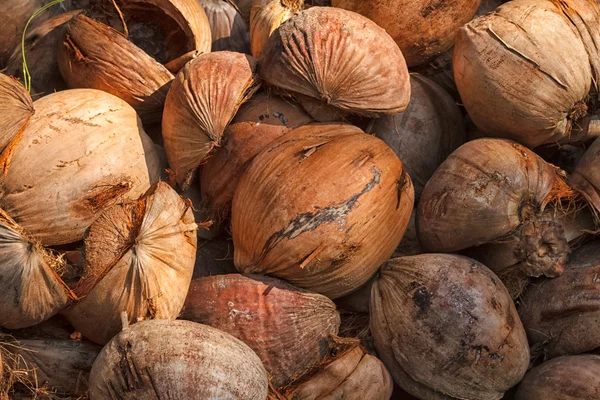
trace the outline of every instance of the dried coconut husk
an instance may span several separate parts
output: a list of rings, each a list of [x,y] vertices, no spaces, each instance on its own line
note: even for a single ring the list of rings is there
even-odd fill
[[[212,36],[212,51],[231,51],[243,53],[250,53],[250,37],[249,28],[235,4],[232,0],[198,0],[204,9],[210,23]]]
[[[248,25],[250,24],[251,12],[252,7],[253,3],[253,0],[234,0],[234,1],[238,7],[238,8],[243,19]]]
[[[199,165],[205,161],[213,149],[220,146],[225,129],[241,106],[260,87],[256,73],[256,62],[252,57],[239,53],[223,51],[199,56],[184,67],[177,75],[168,93],[162,122],[164,144],[170,164],[177,182],[184,191],[189,187]]]
[[[0,73],[0,149],[4,149],[15,137],[21,134],[31,117],[35,112],[31,97],[25,88],[15,79]]]
[[[496,275],[482,264],[465,257],[442,254],[426,254],[392,259],[383,265],[372,289],[370,327],[378,354],[398,384],[409,393],[423,400],[456,398],[465,399],[498,400],[510,388],[521,380],[529,365],[529,350],[526,335],[514,305],[505,287]]]
[[[250,34],[252,55],[258,59],[270,36],[279,26],[293,15],[303,9],[304,5],[304,0],[257,0],[252,3],[250,22]]]
[[[23,131],[7,147],[0,157],[4,175],[0,185],[0,207],[31,235],[45,245],[55,245],[75,242],[83,238],[85,231],[104,209],[121,200],[135,200],[159,179],[159,162],[153,143],[145,133],[135,110],[122,100],[102,91],[87,89],[79,89],[59,92],[44,97],[34,103],[35,113]]]
[[[232,274],[237,272],[233,260],[234,253],[232,240],[222,239],[218,239],[210,240],[200,239],[197,246],[196,259],[192,279],[220,275]]]
[[[520,384],[515,396],[515,400],[573,400],[596,399],[600,390],[600,356],[594,355],[574,356],[562,357],[544,363],[528,372],[524,379]]]
[[[407,226],[414,203],[412,183],[401,162],[384,142],[351,125],[337,124],[311,124],[296,129],[269,144],[255,159],[242,177],[235,194],[232,206],[232,229],[235,248],[234,262],[240,272],[266,274],[284,279],[295,285],[324,294],[333,299],[349,293],[361,286],[374,274],[381,263],[391,256]]]
[[[220,149],[202,167],[202,177],[201,181],[202,197],[208,204],[213,219],[219,221],[229,218],[231,211],[231,202],[240,179],[242,175],[257,154],[271,142],[293,129],[309,123],[313,120],[305,113],[299,105],[288,99],[284,99],[269,93],[264,92],[257,94],[241,106],[231,124],[225,129],[223,143]]]
[[[592,208],[597,220],[600,213],[600,174],[597,170],[598,162],[600,159],[600,140],[596,139],[592,144],[585,152],[577,164],[573,173],[567,182],[584,197]]]
[[[120,311],[127,311],[130,323],[146,319],[175,319],[181,311],[194,268],[197,240],[196,231],[197,227],[190,207],[167,183],[159,182],[137,201],[112,207],[99,217],[90,228],[85,241],[86,270],[83,277],[72,290],[82,299],[62,312],[71,324],[86,337],[96,343],[105,344],[120,331]]]
[[[414,66],[428,62],[452,46],[460,27],[472,19],[480,4],[480,0],[455,0],[438,3],[425,1],[395,0],[333,0],[331,5],[359,13],[370,19],[387,31],[400,48],[409,66]]]
[[[462,115],[455,102],[443,89],[434,82],[418,74],[411,74],[410,78],[411,86],[411,98],[407,109],[402,113],[391,116],[387,116],[374,120],[370,133],[374,134],[388,144],[402,161],[415,187],[415,197],[418,201],[425,185],[438,167],[449,155],[466,141],[466,135]]]
[[[410,96],[410,85],[408,71],[402,54],[390,36],[373,22],[356,13],[331,7],[312,7],[294,15],[273,32],[261,54],[261,76],[268,84],[286,91],[311,97],[328,106],[332,106],[347,112],[365,116],[377,116],[400,113],[406,109]]]
[[[595,77],[600,76],[600,6],[594,0],[515,0],[502,5],[492,13],[472,21],[461,29],[456,42],[454,53],[454,75],[463,103],[476,125],[488,136],[509,138],[530,147],[552,142],[579,140],[588,136],[598,136],[600,129],[590,124],[589,117],[597,118],[595,95],[589,95],[599,89]]]
[[[92,368],[90,379],[90,400],[99,400],[113,397],[134,400],[145,400],[151,398],[196,399],[228,399],[263,400],[267,397],[268,381],[266,372],[256,354],[244,343],[228,334],[208,326],[182,320],[170,321],[153,320],[139,322],[121,332],[103,349]]]
[[[198,239],[209,240],[213,240],[225,235],[227,226],[220,221],[215,219],[210,210],[207,201],[202,199],[199,178],[195,177],[186,191],[178,190],[178,192],[185,200],[191,204],[195,220],[203,224],[202,229],[198,229],[197,233]],[[171,186],[175,187],[176,183],[173,177],[171,175],[169,178]]]
[[[568,257],[569,247],[560,219],[564,216],[575,195],[564,181],[564,172],[543,160],[527,148],[511,141],[499,139],[479,139],[467,143],[451,154],[440,166],[425,187],[417,211],[417,229],[420,242],[428,252],[451,252],[491,243],[506,247],[505,256],[517,260],[513,264],[515,272],[534,277],[542,276],[555,277],[561,274]]]
[[[278,387],[288,384],[292,380],[317,364],[326,356],[329,350],[329,336],[338,334],[340,319],[334,303],[325,296],[299,289],[278,279],[251,275],[232,274],[201,278],[192,281],[186,302],[181,314],[180,318],[208,325],[228,333],[241,340],[257,353],[270,375],[272,385]]]

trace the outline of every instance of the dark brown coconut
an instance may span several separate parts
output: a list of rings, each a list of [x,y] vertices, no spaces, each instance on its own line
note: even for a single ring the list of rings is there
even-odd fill
[[[597,167],[600,156],[600,140],[596,139],[586,151],[577,164],[573,173],[567,182],[576,190],[583,195],[597,215],[600,213],[600,174]]]
[[[33,114],[35,113],[31,97],[24,87],[18,81],[3,74],[0,74],[0,149],[4,149],[17,135],[21,134]]]
[[[287,280],[293,284],[335,298],[348,294],[362,285],[373,275],[381,263],[391,256],[407,226],[414,203],[412,183],[401,162],[384,142],[351,125],[337,124],[314,124],[298,128],[269,144],[254,160],[241,179],[235,194],[232,207],[232,229],[235,248],[235,264],[240,272],[267,274]]]
[[[247,24],[250,24],[250,19],[253,0],[234,0],[234,1],[238,7],[242,16],[242,17]]]
[[[186,302],[180,318],[212,326],[236,337],[252,348],[261,359],[266,369],[271,374],[271,383],[276,387],[283,386],[313,367],[321,361],[329,352],[329,335],[337,335],[340,323],[340,318],[333,302],[324,296],[296,288],[280,280],[266,277],[233,274],[201,278],[192,281]]]
[[[250,39],[249,28],[247,24],[244,20],[237,7],[231,0],[199,0],[208,18],[211,27],[212,39],[212,51],[231,51],[243,53],[250,53]]]
[[[269,93],[259,93],[242,105],[230,125],[225,129],[223,146],[214,154],[202,168],[202,177],[201,181],[202,197],[208,204],[213,219],[220,220],[229,218],[231,211],[231,202],[240,179],[243,173],[257,154],[271,142],[293,129],[311,122],[311,118],[304,112],[300,106],[288,99],[284,99]]]
[[[164,321],[157,320],[139,322],[121,332],[103,349],[92,368],[89,385],[90,389],[89,394],[91,400],[103,400],[111,397],[144,400],[151,398],[196,399],[205,399],[214,398],[244,400],[263,400],[267,397],[268,381],[266,372],[256,354],[244,343],[228,334],[208,326],[186,321]]]
[[[169,162],[177,182],[184,190],[188,188],[199,165],[205,161],[213,149],[220,146],[225,129],[233,118],[241,104],[251,97],[258,88],[256,72],[256,61],[248,55],[231,52],[216,52],[216,53],[201,55],[186,65],[178,74],[169,91],[165,105],[162,126],[163,139]]]
[[[333,0],[331,5],[356,12],[363,15],[372,20],[388,32],[400,48],[409,66],[413,66],[425,63],[451,47],[461,26],[472,18],[480,4],[480,0],[454,0],[441,3],[434,3],[426,1],[368,0]]]
[[[370,327],[378,353],[397,383],[406,391],[423,400],[460,398],[465,399],[497,400],[510,388],[521,380],[529,365],[529,349],[524,329],[508,292],[496,275],[483,265],[469,258],[452,255],[425,254],[393,259],[383,265],[372,289]]]
[[[348,112],[366,116],[376,116],[399,113],[406,109],[410,96],[410,85],[408,71],[402,54],[392,39],[384,30],[368,19],[356,13],[331,7],[312,7],[293,16],[272,33],[261,55],[261,77],[269,84],[281,89],[313,98],[328,106],[332,106]]]
[[[515,400],[588,400],[597,399],[600,392],[600,356],[594,355],[581,355],[577,356],[561,357],[544,363],[528,372],[524,379],[519,386],[515,396]]]
[[[293,15],[303,9],[304,4],[303,0],[257,0],[253,2],[250,20],[250,34],[252,55],[256,58],[259,58],[270,36],[279,26]]]

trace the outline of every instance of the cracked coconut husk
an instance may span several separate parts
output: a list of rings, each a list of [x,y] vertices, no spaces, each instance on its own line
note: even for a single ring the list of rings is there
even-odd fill
[[[231,0],[199,0],[207,15],[211,27],[212,39],[212,51],[231,51],[250,54],[250,36],[248,24],[244,21],[236,4]]]
[[[250,23],[250,35],[252,55],[258,59],[270,36],[276,29],[293,15],[304,8],[304,4],[303,0],[258,0],[253,2],[251,10]]]

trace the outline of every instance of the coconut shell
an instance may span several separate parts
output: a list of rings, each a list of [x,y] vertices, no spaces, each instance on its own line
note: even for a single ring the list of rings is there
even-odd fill
[[[569,0],[565,1],[543,0],[515,0],[502,5],[492,13],[472,21],[461,29],[456,42],[453,59],[455,80],[465,107],[476,125],[488,136],[509,138],[532,148],[545,143],[576,139],[587,134],[584,117],[591,111],[588,95],[593,88],[597,88],[595,77],[600,73],[600,7],[595,0]]]
[[[317,364],[329,353],[329,335],[337,335],[340,323],[340,318],[334,303],[325,296],[298,289],[278,279],[249,275],[233,274],[201,278],[193,281],[180,318],[212,326],[239,338],[257,353],[271,377],[271,383],[276,387],[283,386],[313,367]]]
[[[415,187],[415,198],[419,199],[425,185],[438,167],[451,153],[466,141],[466,135],[462,115],[455,102],[442,88],[432,81],[418,74],[411,74],[411,100],[406,110],[402,113],[391,116],[386,116],[375,120],[370,131],[389,145],[402,161]]]
[[[90,379],[90,400],[98,400],[112,397],[143,400],[151,398],[201,399],[264,400],[267,396],[268,382],[266,372],[259,359],[249,347],[239,340],[228,334],[211,327],[187,321],[164,321],[157,320],[140,322],[121,332],[103,349],[92,368]]]
[[[120,331],[120,312],[127,311],[130,323],[145,319],[175,319],[181,310],[194,269],[197,242],[196,229],[192,211],[188,204],[166,183],[160,182],[151,188],[149,192],[136,202],[114,206],[106,211],[90,228],[85,241],[85,251],[87,266],[84,276],[73,289],[82,299],[63,312],[73,327],[95,343],[104,344]]]
[[[22,132],[32,115],[35,113],[31,97],[24,87],[16,80],[4,74],[0,74],[0,148],[5,148],[18,134]]]
[[[34,102],[35,112],[19,140],[14,140],[1,156],[4,161],[4,178],[0,185],[0,207],[28,232],[45,245],[53,245],[71,243],[82,239],[86,230],[104,209],[119,201],[136,199],[159,179],[159,162],[153,143],[145,133],[134,109],[123,101],[105,92],[87,89],[57,92]]]
[[[196,256],[196,260],[192,279],[195,279],[217,275],[222,275],[236,273],[237,271],[233,262],[233,243],[229,240],[224,239],[206,240],[198,240]]]
[[[406,109],[410,98],[410,85],[408,71],[402,54],[392,39],[384,30],[368,19],[350,11],[329,7],[312,7],[293,16],[273,32],[261,54],[261,76],[268,84],[284,90],[314,98],[329,106],[364,116],[376,116],[399,113]]]
[[[252,55],[258,59],[270,36],[279,26],[293,15],[303,9],[304,4],[304,0],[255,0],[252,5],[250,21],[250,34]]]
[[[597,161],[600,160],[600,140],[595,140],[589,148],[585,152],[577,164],[573,173],[567,182],[576,190],[582,194],[596,214],[600,212],[600,174],[597,170]]]
[[[232,122],[225,130],[223,146],[208,161],[202,168],[202,177],[201,181],[202,197],[207,203],[214,219],[220,220],[227,219],[231,212],[231,202],[240,179],[243,173],[257,154],[271,142],[293,129],[313,121],[298,105],[289,100],[266,93],[259,93],[242,105]]]
[[[249,28],[247,24],[244,20],[237,7],[231,0],[199,0],[206,13],[211,27],[212,39],[212,51],[230,51],[244,53],[250,53],[250,37]]]
[[[519,386],[515,396],[515,400],[573,400],[596,399],[600,390],[600,356],[594,355],[575,356],[561,357],[544,363],[528,372],[524,379]]]
[[[198,166],[205,161],[213,149],[220,146],[225,129],[236,113],[241,104],[249,98],[258,87],[256,71],[256,61],[247,55],[231,52],[219,52],[202,55],[190,62],[177,74],[166,100],[162,126],[164,143],[170,165],[180,186],[185,190],[189,187]]]
[[[366,282],[375,272],[381,263],[391,256],[408,224],[414,201],[412,184],[400,161],[386,144],[351,125],[335,124],[315,124],[298,128],[274,141],[257,156],[243,176],[235,194],[232,207],[232,234],[235,247],[234,262],[239,272],[267,274],[284,279],[295,285],[336,298],[351,292]]]
[[[480,0],[457,0],[438,2],[401,0],[333,0],[331,5],[356,12],[369,18],[388,32],[400,48],[409,66],[415,66],[431,60],[452,46],[460,27],[472,19],[480,4]]]
[[[440,254],[425,254],[393,259],[383,265],[372,289],[370,327],[378,353],[395,380],[404,390],[423,400],[453,398],[491,400],[501,399],[503,393],[520,381],[528,368],[529,350],[526,335],[511,298],[500,280],[484,265],[466,257]]]

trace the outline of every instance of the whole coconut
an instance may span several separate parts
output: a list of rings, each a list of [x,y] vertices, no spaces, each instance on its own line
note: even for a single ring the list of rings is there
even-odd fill
[[[600,212],[600,172],[599,174],[596,167],[600,156],[600,140],[596,139],[592,144],[585,152],[581,158],[577,163],[573,172],[568,181],[573,188],[583,195],[597,216]]]
[[[211,27],[212,39],[212,51],[234,51],[242,53],[250,53],[250,37],[248,24],[244,20],[237,6],[230,0],[199,0],[206,14]]]
[[[279,26],[293,15],[303,9],[304,4],[304,0],[257,0],[253,2],[250,21],[250,33],[252,54],[255,58],[259,58],[270,36]]]
[[[31,117],[35,112],[31,97],[25,88],[15,79],[0,73],[0,148],[3,149],[19,135],[21,135]]]

